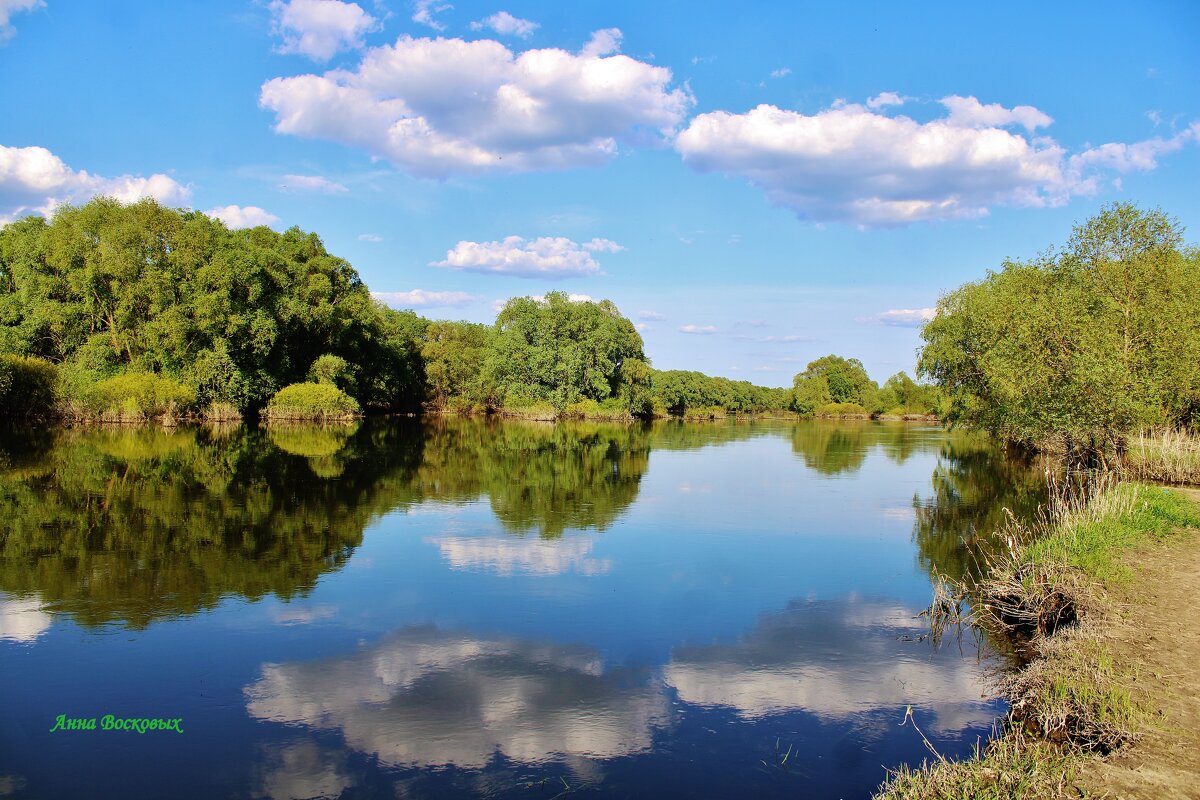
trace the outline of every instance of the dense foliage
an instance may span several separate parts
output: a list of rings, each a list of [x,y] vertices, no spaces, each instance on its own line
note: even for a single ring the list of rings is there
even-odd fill
[[[281,387],[304,380],[318,358],[328,353],[352,366],[344,377],[347,389],[368,408],[418,408],[423,390],[418,350],[424,323],[415,314],[392,311],[375,302],[350,264],[328,253],[318,237],[293,228],[281,235],[265,227],[234,231],[198,212],[167,209],[150,200],[128,205],[100,197],[83,206],[60,208],[50,222],[31,216],[0,229],[0,352],[42,358],[59,365],[59,387],[65,401],[90,410],[94,384],[126,374],[153,374],[188,387],[199,409],[222,402],[242,410],[259,408]],[[118,412],[128,397],[119,395],[115,407],[100,410]]]
[[[943,403],[942,396],[937,387],[915,382],[903,371],[887,379],[882,389],[870,378],[861,362],[855,358],[847,359],[831,354],[809,363],[805,371],[796,375],[793,384],[791,408],[801,415],[836,416],[874,416],[937,415],[942,412]]]
[[[769,388],[689,371],[652,369],[636,327],[609,300],[577,302],[561,292],[509,299],[493,325],[421,319],[412,311],[393,311],[376,302],[349,263],[328,253],[318,236],[293,228],[281,234],[264,227],[234,231],[201,213],[162,207],[150,199],[129,205],[101,197],[79,207],[61,207],[49,221],[33,216],[0,228],[0,356],[0,408],[10,415],[57,412],[76,418],[123,420],[186,415],[223,419],[269,411],[275,416],[338,416],[374,411],[496,411],[541,418],[583,417],[625,419],[673,414],[693,418],[786,411],[820,415],[922,413],[936,410],[934,391],[900,374],[879,389],[857,360],[828,356],[811,363],[792,389]],[[7,389],[17,375],[41,375],[40,388]]]
[[[1145,212],[1127,204],[1114,204],[1075,229],[1066,246],[1027,262],[1009,261],[979,282],[967,284],[942,298],[935,318],[922,331],[926,343],[918,364],[922,374],[933,378],[950,396],[949,419],[979,426],[1011,440],[1037,445],[1053,438],[1064,438],[1068,449],[1103,457],[1106,452],[1122,452],[1127,433],[1148,426],[1195,426],[1200,420],[1200,250],[1183,246],[1181,226],[1160,211]]]

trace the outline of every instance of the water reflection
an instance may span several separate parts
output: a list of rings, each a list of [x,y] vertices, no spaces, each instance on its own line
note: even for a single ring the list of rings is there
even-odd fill
[[[52,620],[51,615],[42,610],[42,603],[34,597],[10,597],[0,594],[0,639],[18,642],[33,642],[50,627]]]
[[[983,699],[986,687],[976,665],[956,652],[936,651],[907,640],[920,633],[924,623],[915,619],[912,611],[892,604],[852,597],[838,602],[794,601],[783,611],[766,615],[737,643],[680,648],[665,669],[665,679],[685,701],[699,705],[729,707],[748,720],[799,709],[825,719],[843,719],[885,708],[903,708],[910,705],[935,715],[932,729],[943,735],[989,723],[995,712]]]
[[[272,445],[266,433],[243,428],[170,430],[141,428],[129,430],[74,430],[62,432],[39,450],[20,452],[20,466],[0,473],[0,589],[17,594],[37,594],[48,609],[68,614],[87,626],[119,621],[140,629],[154,620],[213,607],[230,593],[255,600],[269,593],[286,599],[309,591],[321,575],[343,565],[373,519],[396,505],[396,496],[420,461],[420,438],[404,446],[371,449],[370,460],[349,452],[358,439],[319,459],[338,459],[338,481],[322,478],[308,465],[312,457],[295,457]],[[316,431],[310,435],[310,449],[344,434]]]
[[[506,539],[490,537],[443,536],[427,540],[438,547],[445,561],[452,569],[472,569],[490,572],[503,576],[522,575],[539,575],[546,576],[574,572],[586,575],[599,575],[607,573],[612,565],[610,560],[589,557],[595,543],[590,539],[576,537],[558,541],[547,541],[540,539]]]
[[[981,439],[908,424],[755,422],[549,425],[447,418],[427,421],[378,420],[327,428],[220,427],[0,433],[0,684],[0,702],[12,723],[0,727],[0,775],[20,773],[35,796],[217,797],[531,796],[525,783],[560,774],[619,796],[868,796],[888,766],[917,761],[926,753],[917,734],[895,726],[910,703],[941,753],[964,755],[993,718],[971,650],[931,652],[912,615],[929,600],[929,570],[967,569],[973,540],[1041,481]],[[56,713],[106,713],[112,707],[185,716],[191,726],[185,740],[91,737],[83,747],[46,729]],[[800,770],[783,778],[757,771],[780,740]],[[94,628],[113,622],[150,630],[98,637]]]
[[[957,580],[978,575],[984,556],[998,541],[991,535],[1001,528],[1009,511],[1018,518],[1028,518],[1047,497],[1046,475],[1021,458],[1005,453],[983,435],[961,433],[940,443],[937,463],[930,480],[932,493],[925,497],[914,495],[912,506],[915,517],[913,535],[921,562],[931,574],[940,572]]]
[[[620,669],[606,670],[599,656],[589,649],[510,638],[480,638],[431,626],[400,630],[378,644],[352,654],[323,661],[264,665],[260,679],[245,689],[247,711],[257,719],[340,731],[349,746],[391,765],[484,768],[497,754],[529,764],[543,763],[564,755],[605,760],[650,749],[653,731],[668,724],[668,706],[660,683]]]

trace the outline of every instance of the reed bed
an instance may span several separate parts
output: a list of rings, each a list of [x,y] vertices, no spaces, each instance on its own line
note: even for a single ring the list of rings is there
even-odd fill
[[[1126,468],[1132,477],[1147,481],[1180,484],[1200,484],[1200,434],[1178,429],[1161,429],[1150,431],[1142,431],[1129,441],[1126,457]]]

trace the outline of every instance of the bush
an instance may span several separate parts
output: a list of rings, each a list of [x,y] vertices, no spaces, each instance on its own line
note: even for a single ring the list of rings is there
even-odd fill
[[[866,408],[855,403],[830,403],[819,407],[816,411],[816,415],[820,417],[869,417],[870,415]]]
[[[269,421],[286,420],[338,420],[349,419],[361,416],[361,408],[355,400],[335,386],[327,384],[307,383],[297,383],[285,387],[277,392],[268,403],[264,415]]]
[[[324,354],[316,359],[311,366],[307,375],[307,381],[312,383],[332,385],[344,389],[353,378],[353,370],[345,359],[331,354]]]
[[[196,395],[192,389],[178,381],[153,373],[127,373],[99,381],[74,400],[81,406],[86,415],[110,421],[123,421],[143,419],[153,417],[169,417],[190,411],[196,402]]]
[[[52,412],[55,406],[57,371],[55,365],[43,359],[5,354],[0,354],[0,416],[44,416]]]

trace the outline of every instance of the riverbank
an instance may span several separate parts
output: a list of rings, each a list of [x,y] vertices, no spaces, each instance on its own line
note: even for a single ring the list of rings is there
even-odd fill
[[[1088,503],[1052,508],[1043,528],[1033,531],[1014,523],[1005,530],[1008,551],[993,563],[976,596],[978,622],[1022,641],[1027,664],[1005,678],[1000,687],[1010,700],[1010,713],[999,736],[968,762],[950,762],[938,757],[915,769],[900,768],[876,795],[883,800],[950,798],[1184,797],[1200,798],[1195,778],[1200,770],[1200,619],[1186,612],[1200,589],[1200,492],[1132,484],[1106,489]]]

